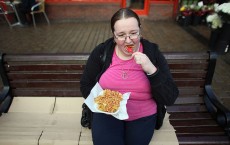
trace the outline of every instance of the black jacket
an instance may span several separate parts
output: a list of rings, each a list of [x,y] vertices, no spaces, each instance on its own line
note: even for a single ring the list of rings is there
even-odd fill
[[[146,74],[151,85],[152,95],[155,100],[158,104],[165,105],[173,105],[179,93],[178,89],[175,83],[174,82],[171,74],[166,60],[163,55],[159,50],[157,45],[148,41],[144,39],[140,39],[143,46],[143,53],[145,53],[149,58],[152,63],[158,68],[157,72],[152,75],[148,75]],[[105,42],[100,44],[94,49],[90,55],[88,60],[83,74],[80,81],[81,86],[80,87],[83,96],[85,99],[89,95],[91,90],[99,79],[100,77],[103,73],[109,66],[111,64],[113,52],[114,52],[115,44],[112,37],[106,41]]]

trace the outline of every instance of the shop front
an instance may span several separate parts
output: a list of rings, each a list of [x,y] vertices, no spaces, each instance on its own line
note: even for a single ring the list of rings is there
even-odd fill
[[[85,21],[106,21],[110,19],[113,13],[117,11],[119,8],[123,8],[127,7],[132,9],[133,10],[140,16],[147,19],[154,20],[159,20],[172,19],[176,15],[177,11],[178,0],[46,0],[46,10],[50,19],[53,20],[72,21],[70,20]]]

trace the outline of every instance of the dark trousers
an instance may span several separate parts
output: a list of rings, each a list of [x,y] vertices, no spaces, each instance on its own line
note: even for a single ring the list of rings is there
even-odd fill
[[[30,17],[31,7],[36,4],[35,0],[21,0],[21,2],[19,6],[18,5],[19,13],[18,11],[19,15],[19,16],[21,20],[21,21],[23,24],[28,23],[31,21],[27,18]],[[38,7],[36,7],[35,10],[38,10]]]
[[[94,145],[149,145],[150,142],[154,132],[156,121],[156,115],[157,114],[142,118],[132,121],[125,121],[119,120],[110,115],[108,115],[100,113],[93,113],[92,129],[92,133],[93,141]]]

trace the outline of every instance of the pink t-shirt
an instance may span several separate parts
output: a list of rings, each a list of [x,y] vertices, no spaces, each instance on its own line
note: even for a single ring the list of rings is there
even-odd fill
[[[130,97],[127,103],[127,110],[129,117],[127,120],[128,121],[134,120],[140,118],[151,115],[156,113],[157,107],[156,102],[152,99],[151,92],[150,83],[140,65],[135,63],[134,59],[128,60],[121,60],[117,55],[115,51],[114,52],[112,60],[112,64],[109,67],[102,75],[99,81],[99,83],[103,89],[109,89],[118,91],[122,93],[128,92],[132,92],[131,93]],[[122,79],[122,72],[126,72],[127,74],[126,79]],[[140,50],[138,51],[143,52],[143,48],[141,44]]]

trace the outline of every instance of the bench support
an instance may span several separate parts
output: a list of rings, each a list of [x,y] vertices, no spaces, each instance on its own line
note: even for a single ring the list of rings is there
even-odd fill
[[[205,84],[205,91],[206,95],[204,96],[204,100],[207,108],[208,110],[211,114],[216,120],[220,126],[224,127],[229,137],[230,135],[230,112],[227,108],[223,106],[217,98],[217,97],[213,91],[212,86],[211,87],[212,80],[215,70],[216,63],[217,57],[218,55],[214,52],[210,52],[210,62],[208,68],[207,78]]]

